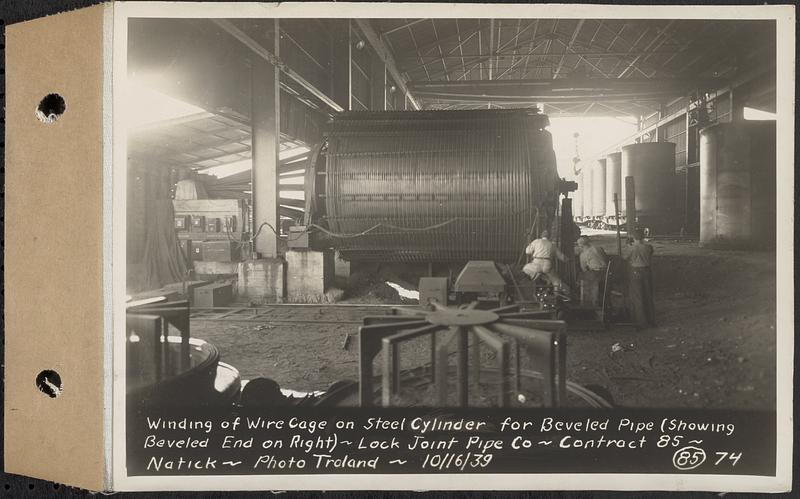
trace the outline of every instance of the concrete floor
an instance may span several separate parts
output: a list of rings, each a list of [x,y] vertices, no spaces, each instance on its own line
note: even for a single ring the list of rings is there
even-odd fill
[[[652,242],[655,249],[654,276],[658,327],[642,331],[615,329],[570,333],[568,340],[568,374],[570,381],[602,387],[609,391],[617,405],[636,407],[681,407],[759,409],[773,407],[776,399],[775,350],[776,334],[791,334],[791,331],[776,332],[775,281],[775,254],[768,252],[723,251],[700,248],[696,243],[664,240]],[[344,336],[357,333],[357,324],[312,324],[278,325],[269,323],[192,321],[192,335],[218,345],[224,361],[237,367],[245,379],[261,376],[272,377],[283,387],[301,391],[322,390],[338,379],[357,379],[357,345],[353,336],[347,350],[342,348]],[[275,308],[273,320],[358,321],[365,315],[383,313],[374,309],[330,308]],[[613,235],[596,233],[593,238],[611,253],[617,252]],[[369,292],[364,301],[382,301]],[[618,343],[624,349],[612,354],[612,345]],[[356,291],[349,301],[360,301]]]

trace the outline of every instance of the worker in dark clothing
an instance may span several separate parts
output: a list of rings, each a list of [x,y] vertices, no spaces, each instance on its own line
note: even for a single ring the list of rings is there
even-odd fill
[[[579,262],[582,274],[581,277],[581,301],[583,306],[596,307],[602,305],[600,298],[600,287],[605,275],[608,264],[608,258],[604,251],[601,247],[592,245],[588,237],[582,235],[577,241],[579,252]]]
[[[651,262],[654,248],[644,242],[644,234],[640,228],[633,231],[633,241],[626,257],[629,265],[629,293],[633,319],[636,324],[640,327],[655,326],[655,317],[651,268]]]

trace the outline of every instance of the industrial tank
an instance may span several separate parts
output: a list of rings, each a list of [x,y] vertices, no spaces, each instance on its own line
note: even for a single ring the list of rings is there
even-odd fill
[[[592,215],[596,217],[601,217],[605,215],[606,202],[605,198],[606,194],[606,158],[597,160],[592,167],[592,203],[593,211]]]
[[[677,230],[678,216],[673,193],[675,186],[675,144],[667,142],[645,143],[623,146],[621,155],[622,159],[621,164],[622,200],[620,206],[621,211],[625,210],[626,202],[625,180],[629,175],[634,178],[636,217],[633,225],[650,229],[652,233],[665,233]]]
[[[456,261],[475,260],[516,261],[527,243],[535,220],[540,231],[552,220],[558,203],[559,185],[551,134],[544,129],[549,123],[547,116],[527,110],[482,110],[474,111],[350,112],[337,115],[328,124],[324,144],[307,180],[325,178],[307,183],[307,207],[314,227],[328,236],[326,244],[339,250],[343,259],[370,261]]]
[[[722,123],[703,129],[700,133],[700,244],[707,246],[738,248],[774,248],[776,240],[776,130],[774,121]]]
[[[606,156],[606,193],[605,197],[606,205],[606,215],[614,215],[615,211],[614,198],[615,193],[618,197],[618,207],[620,214],[624,214],[624,206],[622,203],[621,185],[622,187],[621,174],[621,168],[622,154],[619,152],[615,152]]]

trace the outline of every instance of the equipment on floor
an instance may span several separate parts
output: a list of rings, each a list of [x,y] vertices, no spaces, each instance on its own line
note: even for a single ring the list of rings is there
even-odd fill
[[[443,277],[421,277],[419,283],[419,303],[422,305],[427,305],[433,301],[446,305],[448,302],[448,279]]]
[[[540,401],[546,407],[562,406],[566,395],[566,324],[562,321],[553,320],[550,312],[520,312],[518,306],[500,307],[488,310],[478,310],[476,302],[456,308],[433,302],[430,307],[415,309],[393,309],[395,315],[364,317],[364,325],[359,329],[360,375],[360,406],[368,406],[373,404],[373,362],[378,353],[382,354],[381,403],[384,407],[394,405],[407,389],[402,380],[401,344],[422,338],[429,339],[429,384],[435,388],[431,393],[414,386],[414,397],[429,395],[433,400],[413,400],[413,404],[443,407],[450,405],[466,407],[482,399],[480,383],[495,385],[489,389],[495,405],[508,408],[514,400],[522,400],[522,369],[527,362],[543,376]],[[496,366],[488,370],[481,353],[481,348],[487,348]],[[448,360],[452,345],[456,345],[457,359],[455,372],[450,369]],[[524,395],[524,400],[534,400],[533,396]],[[456,390],[452,390],[451,379],[455,380]],[[456,400],[450,400],[453,393]]]
[[[234,367],[219,361],[219,350],[213,345],[189,336],[188,320],[227,320],[235,313],[263,318],[251,321],[276,323],[271,310],[244,308],[207,311],[208,317],[196,317],[185,301],[167,301],[166,297],[157,296],[128,304],[128,367],[137,372],[129,377],[128,397],[132,408],[149,405],[195,407],[215,405],[236,411],[238,407],[287,405],[300,407],[393,405],[466,406],[489,405],[524,408],[578,406],[609,408],[612,404],[592,390],[567,380],[565,322],[553,319],[554,311],[520,311],[519,306],[507,306],[481,311],[476,302],[458,307],[446,307],[435,302],[429,307],[393,307],[390,314],[364,317],[358,324],[359,382],[340,380],[332,383],[326,392],[300,393],[282,389],[283,397],[265,397],[261,389],[250,398],[242,389],[247,383]],[[421,365],[418,357],[400,357],[400,345],[416,340],[416,344],[430,347]],[[373,363],[378,354],[382,356],[383,374],[374,376]],[[170,327],[180,331],[181,336],[168,336]],[[331,323],[332,321],[300,320],[291,322]],[[449,366],[452,355],[456,358],[455,366]],[[343,348],[347,349],[349,334],[345,337]],[[332,323],[352,323],[339,320]]]
[[[233,284],[229,283],[214,283],[199,287],[194,289],[194,300],[192,306],[199,308],[204,308],[227,307],[233,300]]]
[[[129,409],[149,406],[164,407],[213,405],[231,406],[238,396],[240,387],[240,376],[236,369],[219,361],[219,351],[214,345],[190,336],[189,315],[189,301],[169,301],[164,295],[126,303],[126,395]],[[178,331],[178,336],[170,334],[171,330]]]
[[[220,231],[220,218],[207,218],[206,221],[206,232],[215,233]]]
[[[511,301],[507,290],[507,283],[498,270],[494,262],[490,261],[469,261],[456,278],[453,289],[456,294],[456,303],[461,303],[476,300],[489,302],[498,306],[502,303]]]
[[[206,228],[205,223],[205,216],[199,216],[191,215],[191,232],[204,232]]]
[[[184,215],[174,216],[174,224],[176,231],[187,231],[189,227],[189,216]]]
[[[309,248],[310,242],[308,227],[301,225],[293,225],[289,227],[287,238],[287,247],[293,249],[305,249]]]
[[[234,241],[224,240],[220,241],[205,241],[201,243],[203,249],[202,252],[202,261],[230,262],[237,261],[240,259],[240,244]]]
[[[577,400],[568,398],[567,393],[575,395],[593,407],[610,407],[609,402],[587,389],[566,380],[566,323],[553,319],[553,311],[522,312],[514,305],[479,311],[477,301],[458,307],[448,307],[432,301],[431,306],[414,309],[393,309],[393,315],[363,317],[364,324],[359,330],[359,405],[363,407],[374,405],[378,393],[381,406],[408,405],[440,407],[490,405],[502,407],[560,407],[574,404]],[[420,364],[418,359],[401,357],[401,345],[410,342],[423,346],[427,343],[428,362]],[[373,375],[373,363],[378,354],[382,357],[380,378]],[[451,368],[449,360],[453,352],[456,356],[455,369]]]
[[[246,201],[239,199],[177,199],[171,201],[175,214],[175,231],[182,248],[190,261],[222,262],[227,263],[241,261],[247,254],[247,243],[250,239],[248,218],[250,211]]]

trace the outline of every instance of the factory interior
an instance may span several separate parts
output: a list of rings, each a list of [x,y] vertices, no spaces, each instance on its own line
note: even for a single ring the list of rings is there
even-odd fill
[[[596,407],[760,409],[776,404],[776,23],[758,20],[485,18],[353,19],[188,19],[131,18],[128,25],[126,123],[127,403],[327,406]]]

